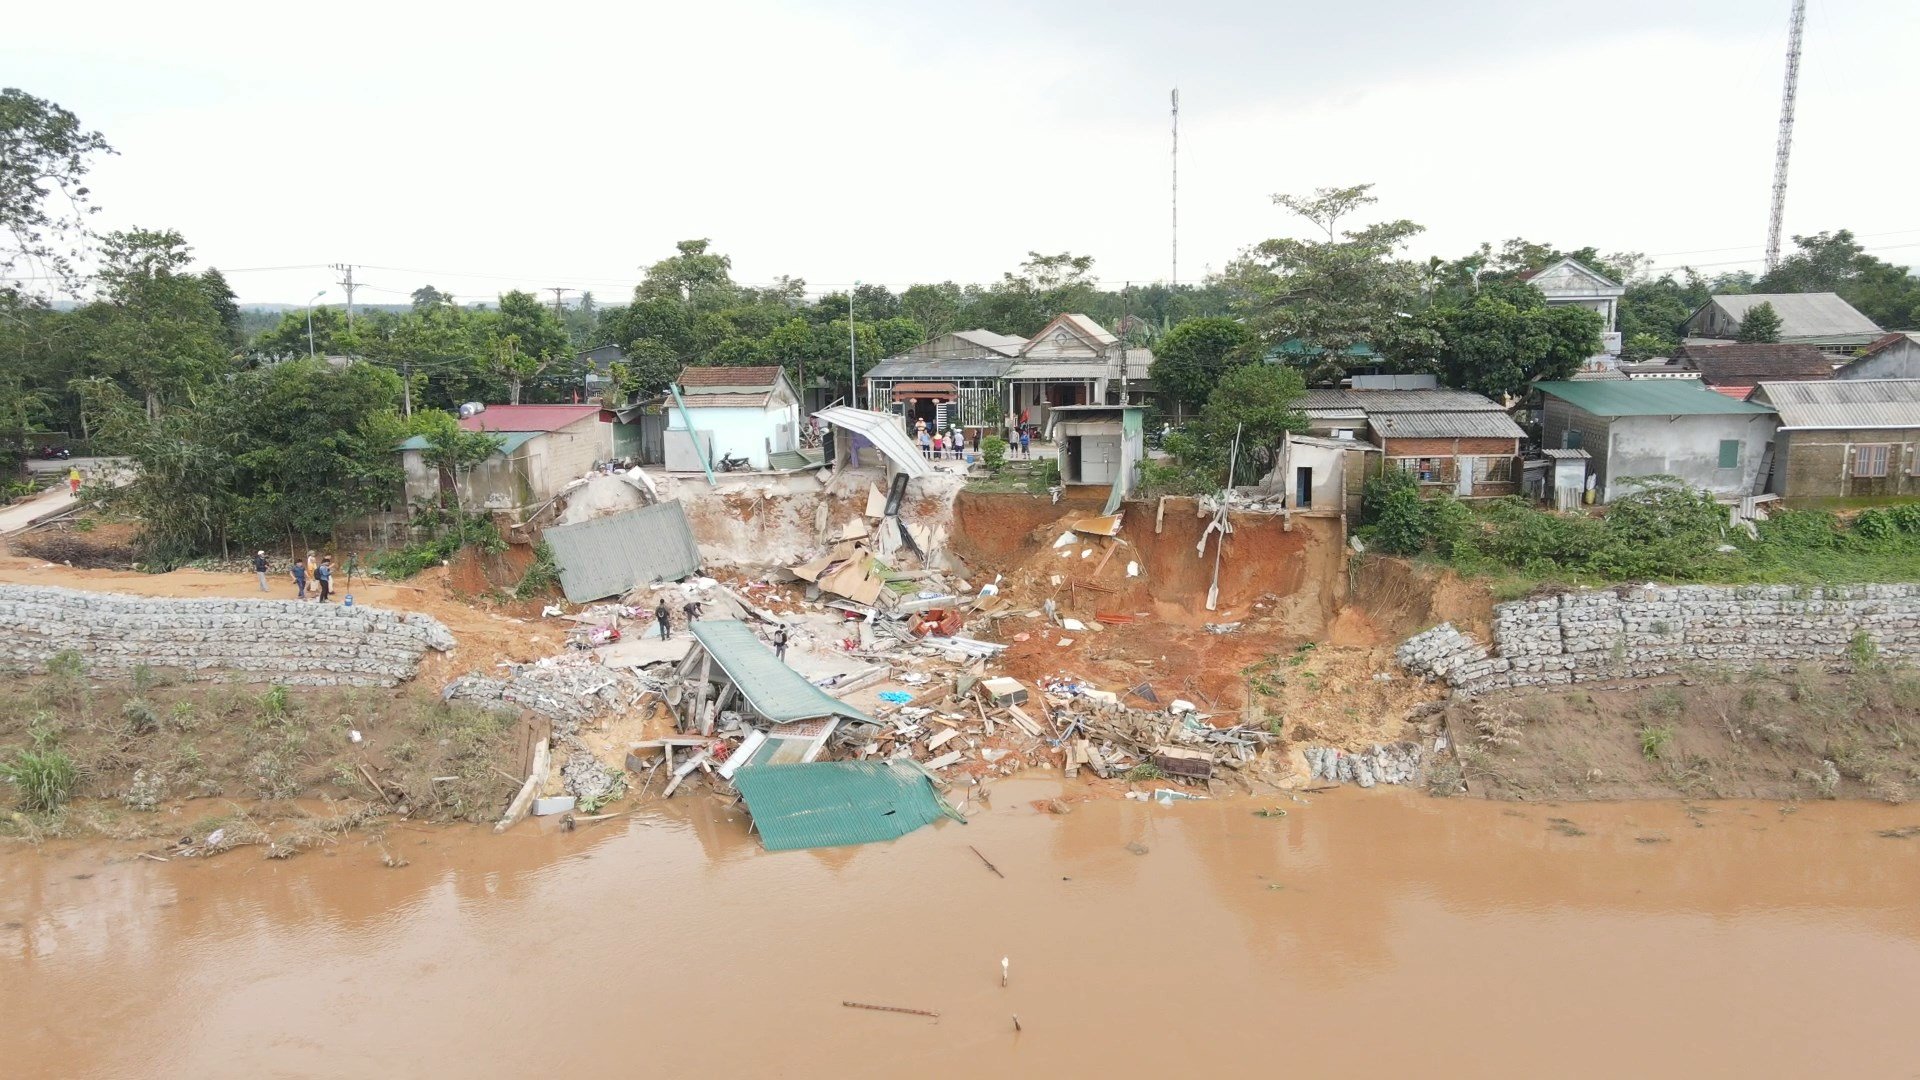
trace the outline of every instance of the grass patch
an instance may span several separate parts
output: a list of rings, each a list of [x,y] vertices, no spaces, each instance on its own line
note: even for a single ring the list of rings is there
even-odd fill
[[[51,814],[65,805],[79,782],[79,771],[73,759],[63,750],[57,747],[18,750],[11,758],[0,761],[0,776],[17,788],[19,805],[34,813]]]

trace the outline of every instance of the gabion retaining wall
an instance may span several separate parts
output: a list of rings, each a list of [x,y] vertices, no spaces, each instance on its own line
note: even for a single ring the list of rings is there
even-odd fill
[[[300,685],[393,685],[414,675],[426,650],[450,651],[455,641],[445,626],[431,616],[360,607],[272,600],[151,598],[46,587],[0,585],[0,671],[40,673],[55,654],[75,650],[96,674],[128,674],[140,664],[192,678],[229,678]]]
[[[1470,691],[1666,675],[1687,666],[1742,668],[1760,664],[1839,660],[1862,632],[1886,659],[1920,659],[1920,584],[1871,584],[1823,587],[1777,586],[1652,586],[1580,591],[1496,606],[1492,647],[1446,623],[1410,638],[1399,647],[1396,658],[1408,671]]]

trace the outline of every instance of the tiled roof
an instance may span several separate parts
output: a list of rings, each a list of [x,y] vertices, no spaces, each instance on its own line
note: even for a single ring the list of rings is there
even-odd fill
[[[774,386],[780,375],[781,369],[773,366],[755,367],[716,366],[712,367],[688,367],[683,369],[676,381],[683,390],[695,387],[738,387],[748,389],[766,389]]]
[[[1790,343],[1731,343],[1720,345],[1683,345],[1676,352],[1676,360],[1701,373],[1701,381],[1707,385],[1726,384],[1750,386],[1762,380],[1828,379],[1832,377],[1833,360],[1811,345]]]

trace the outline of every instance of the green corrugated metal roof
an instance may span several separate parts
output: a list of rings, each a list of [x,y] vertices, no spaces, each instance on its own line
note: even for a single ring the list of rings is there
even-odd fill
[[[871,717],[837,699],[832,698],[788,666],[743,623],[737,620],[700,620],[691,625],[693,635],[738,688],[752,710],[775,724],[827,716],[840,716],[873,723]]]
[[[820,467],[823,463],[821,451],[794,450],[777,452],[770,455],[769,460],[771,468],[785,470],[797,470]]]
[[[925,774],[905,763],[848,761],[756,766],[747,766],[736,773],[733,782],[745,801],[766,850],[774,851],[854,845],[894,839],[931,823],[947,811]]]
[[[1561,399],[1593,415],[1607,417],[1657,415],[1741,414],[1771,413],[1771,409],[1738,400],[1704,387],[1694,380],[1663,379],[1546,381],[1535,384],[1541,392]]]
[[[497,453],[510,455],[531,440],[545,432],[494,432],[501,440]],[[404,441],[395,448],[400,451],[413,450],[426,450],[430,445],[425,436],[415,435]]]

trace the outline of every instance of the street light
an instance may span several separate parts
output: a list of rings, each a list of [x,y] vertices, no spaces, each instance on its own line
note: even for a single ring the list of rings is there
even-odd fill
[[[326,290],[324,289],[315,294],[313,298],[307,304],[307,334],[309,341],[309,356],[310,360],[315,358],[314,340],[312,318],[312,308],[314,303],[326,294]]]
[[[849,308],[850,384],[850,400],[852,407],[857,409],[859,405],[857,366],[857,351],[854,318],[854,299],[855,291],[860,283],[856,280],[850,289],[848,298]]]

